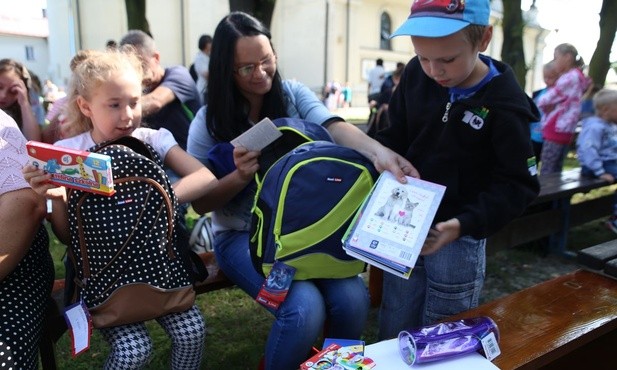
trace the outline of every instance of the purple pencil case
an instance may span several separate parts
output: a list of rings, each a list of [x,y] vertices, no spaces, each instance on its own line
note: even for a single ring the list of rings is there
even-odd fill
[[[499,342],[499,330],[495,322],[490,317],[477,317],[457,321],[440,323],[400,332],[398,337],[399,351],[403,361],[409,365],[431,362],[477,351],[483,351],[482,339],[491,333],[495,334],[495,339]]]

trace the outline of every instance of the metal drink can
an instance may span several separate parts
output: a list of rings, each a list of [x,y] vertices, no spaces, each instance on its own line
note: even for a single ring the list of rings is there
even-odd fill
[[[495,322],[488,316],[477,317],[448,322],[444,322],[400,332],[398,338],[399,352],[404,362],[410,366],[416,363],[423,363],[436,361],[484,349],[481,340],[492,332],[495,336],[495,340],[499,341],[499,330]]]

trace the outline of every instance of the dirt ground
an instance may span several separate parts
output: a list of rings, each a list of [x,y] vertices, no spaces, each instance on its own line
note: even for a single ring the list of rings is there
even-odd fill
[[[485,283],[481,297],[481,303],[487,302],[507,295],[550,279],[569,273],[580,268],[575,259],[569,259],[552,255],[546,255],[531,248],[524,248],[512,249],[487,256],[487,262]]]

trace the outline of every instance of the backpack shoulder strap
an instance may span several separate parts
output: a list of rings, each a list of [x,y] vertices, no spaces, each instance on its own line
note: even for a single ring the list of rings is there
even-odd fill
[[[158,154],[153,150],[151,146],[140,140],[134,137],[130,136],[124,136],[119,138],[101,143],[90,149],[90,151],[95,152],[99,152],[104,148],[113,145],[122,145],[130,148],[137,153],[142,155],[150,159],[154,159],[158,157]]]
[[[295,130],[299,134],[306,137],[306,142],[320,140],[333,142],[334,141],[327,129],[316,123],[297,118],[285,117],[281,118],[273,119],[273,123],[283,132],[287,130]]]
[[[322,126],[312,122],[296,118],[285,117],[274,119],[273,122],[282,134],[279,138],[262,150],[259,159],[260,168],[256,174],[258,178],[262,178],[270,167],[283,156],[297,147],[305,143],[315,141],[325,141],[334,142],[328,131]]]

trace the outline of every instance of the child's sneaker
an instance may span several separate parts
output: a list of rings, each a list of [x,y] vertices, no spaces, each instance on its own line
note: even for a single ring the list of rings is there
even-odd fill
[[[617,217],[616,215],[612,215],[606,222],[606,225],[609,229],[615,233],[617,233]]]

